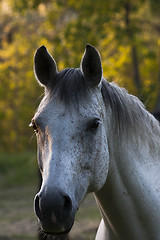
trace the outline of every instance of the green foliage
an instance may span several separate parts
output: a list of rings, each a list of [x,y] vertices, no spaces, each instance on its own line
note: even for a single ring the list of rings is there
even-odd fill
[[[0,16],[1,20],[0,27],[0,120],[1,125],[0,151],[22,151],[35,148],[35,140],[29,142],[33,132],[27,128],[29,123],[39,102],[39,97],[43,91],[38,85],[34,79],[33,68],[33,58],[36,48],[44,43],[57,61],[58,69],[61,70],[66,67],[78,67],[86,44],[89,43],[96,46],[101,53],[104,72],[104,76],[109,78],[109,81],[114,81],[125,87],[133,94],[140,96],[143,101],[147,103],[147,109],[153,111],[160,93],[160,33],[159,12],[160,8],[159,1],[155,0],[150,1],[142,0],[138,1],[130,0],[114,0],[100,1],[82,0],[77,1],[73,0],[39,0],[33,1],[19,0],[15,1],[7,0],[2,0],[0,3]]]

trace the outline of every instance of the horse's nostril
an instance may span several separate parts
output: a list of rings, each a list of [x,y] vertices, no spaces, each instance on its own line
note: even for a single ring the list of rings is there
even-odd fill
[[[70,215],[72,208],[72,202],[69,196],[65,195],[64,197],[64,201],[63,210],[64,217],[68,217]]]
[[[40,208],[40,200],[38,194],[37,194],[35,198],[34,207],[35,205],[35,212],[38,218],[41,219],[42,218],[42,214]]]

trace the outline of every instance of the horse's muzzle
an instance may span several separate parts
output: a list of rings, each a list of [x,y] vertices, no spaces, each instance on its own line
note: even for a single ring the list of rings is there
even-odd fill
[[[72,201],[70,197],[65,193],[56,189],[53,191],[47,191],[43,190],[38,193],[35,197],[34,206],[36,215],[37,215],[42,230],[46,233],[54,235],[58,235],[68,233],[71,229],[74,222],[75,212],[73,209]]]

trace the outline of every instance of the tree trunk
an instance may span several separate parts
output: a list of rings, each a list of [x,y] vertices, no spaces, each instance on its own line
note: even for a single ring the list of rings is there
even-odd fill
[[[138,96],[142,95],[141,94],[142,87],[140,75],[138,61],[137,50],[136,45],[134,41],[134,37],[130,22],[130,20],[131,4],[128,0],[128,2],[126,2],[124,6],[125,12],[125,19],[126,33],[130,43],[131,49],[132,64],[133,70],[133,81],[136,87]]]
[[[132,55],[132,59],[134,79],[133,78],[136,87],[137,89],[138,96],[142,95],[141,94],[141,91],[142,89],[140,76],[139,69],[138,61],[137,50],[136,46],[135,46],[133,43],[131,47]]]

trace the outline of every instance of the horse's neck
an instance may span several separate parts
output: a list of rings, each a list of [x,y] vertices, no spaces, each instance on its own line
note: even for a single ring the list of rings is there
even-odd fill
[[[110,167],[106,182],[102,189],[96,194],[97,201],[107,226],[110,226],[110,232],[116,236],[117,235],[122,237],[116,239],[150,239],[156,236],[157,227],[160,223],[160,212],[159,208],[160,200],[160,149],[157,143],[154,143],[149,140],[142,141],[142,138],[131,138],[126,141],[119,141],[114,137],[109,145],[110,155]],[[146,236],[147,233],[149,237]]]

